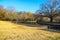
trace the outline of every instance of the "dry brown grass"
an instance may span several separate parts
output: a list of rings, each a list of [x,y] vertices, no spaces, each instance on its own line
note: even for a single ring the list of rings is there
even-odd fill
[[[14,24],[10,22],[4,21],[0,21],[0,40],[60,40],[60,33],[49,32],[49,31],[38,30],[38,27],[30,27],[22,25]]]

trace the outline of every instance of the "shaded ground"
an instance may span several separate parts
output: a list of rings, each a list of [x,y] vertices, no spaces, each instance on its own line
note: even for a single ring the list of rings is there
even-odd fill
[[[17,24],[22,25],[24,25],[30,27],[38,27],[38,29],[47,31],[54,32],[60,32],[60,30],[53,29],[49,29],[48,26],[50,25],[45,25],[35,24],[27,23],[23,23],[17,22]],[[16,23],[16,22],[15,21],[15,23]]]
[[[37,27],[41,29],[48,29],[48,26],[46,25],[42,25],[38,24],[34,23],[36,24],[30,23],[25,23],[17,22],[13,22],[13,23],[26,26],[31,27]]]
[[[60,33],[57,33],[43,30],[37,30],[39,29],[41,28],[35,27],[30,27],[23,25],[19,25],[9,22],[4,21],[0,21],[0,40],[60,40]]]

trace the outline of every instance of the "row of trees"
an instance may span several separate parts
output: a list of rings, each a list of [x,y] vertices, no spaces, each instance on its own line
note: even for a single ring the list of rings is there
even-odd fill
[[[11,7],[6,9],[2,6],[0,6],[0,20],[4,20],[13,21],[25,21],[30,20],[34,20],[34,14],[33,14],[30,12],[23,12],[25,11],[21,12],[17,12],[12,8]]]

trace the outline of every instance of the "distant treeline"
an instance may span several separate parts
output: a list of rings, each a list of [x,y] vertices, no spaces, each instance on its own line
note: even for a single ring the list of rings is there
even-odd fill
[[[10,8],[8,9],[4,9],[3,6],[0,6],[0,20],[4,20],[11,21],[26,21],[30,20],[28,21],[35,20],[35,14],[33,14],[30,12],[23,12],[25,11],[21,12],[17,12]]]

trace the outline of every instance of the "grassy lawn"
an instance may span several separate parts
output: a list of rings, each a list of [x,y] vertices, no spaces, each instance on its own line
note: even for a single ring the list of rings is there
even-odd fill
[[[60,33],[52,32],[41,30],[37,30],[40,28],[36,27],[29,27],[24,25],[20,25],[9,22],[5,21],[0,21],[0,40],[60,40]]]

